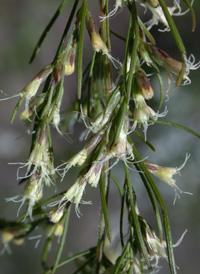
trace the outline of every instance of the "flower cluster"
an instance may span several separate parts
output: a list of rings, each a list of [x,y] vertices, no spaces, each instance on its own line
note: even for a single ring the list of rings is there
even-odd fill
[[[54,265],[44,273],[55,272],[57,267],[77,257],[84,263],[79,270],[89,273],[143,273],[147,271],[155,274],[159,269],[159,263],[162,258],[169,262],[171,273],[176,274],[176,266],[172,247],[178,246],[185,233],[177,243],[173,244],[167,210],[162,197],[151,174],[155,176],[173,188],[175,195],[174,203],[181,193],[192,194],[182,191],[177,185],[173,175],[179,174],[191,155],[187,154],[184,163],[178,167],[163,167],[141,158],[137,149],[138,143],[135,139],[135,134],[152,149],[156,150],[147,138],[148,126],[157,122],[167,123],[158,119],[164,117],[168,112],[167,107],[161,112],[164,95],[168,96],[168,92],[173,78],[177,77],[176,86],[177,88],[183,79],[183,84],[190,84],[189,72],[200,67],[200,61],[196,63],[193,55],[188,56],[172,17],[182,15],[191,10],[194,30],[195,26],[195,18],[193,12],[193,2],[184,1],[189,8],[183,11],[179,0],[173,0],[173,6],[166,6],[166,1],[154,0],[115,0],[114,10],[109,11],[108,1],[100,1],[100,29],[93,18],[89,9],[89,0],[75,1],[53,61],[42,69],[20,92],[12,97],[20,97],[12,115],[11,124],[14,120],[16,115],[24,100],[26,104],[19,117],[25,122],[32,139],[29,155],[25,163],[13,163],[20,165],[17,170],[17,179],[24,187],[22,194],[5,200],[21,203],[17,213],[18,218],[16,222],[0,220],[1,237],[5,250],[9,251],[9,242],[21,244],[30,233],[40,226],[44,228],[47,239],[42,257],[42,262],[46,269],[46,258],[54,235],[58,236],[61,242]],[[102,205],[100,216],[98,241],[96,247],[63,262],[59,261],[66,237],[70,213],[70,207],[74,204],[77,217],[81,216],[80,204],[91,204],[91,201],[84,201],[84,194],[88,185],[95,188],[99,187]],[[67,130],[73,131],[78,120],[85,126],[83,132],[79,134],[79,140],[85,143],[71,158],[66,155],[67,161],[55,167],[54,160],[54,143],[51,137],[51,131],[56,129],[60,138],[66,136]],[[120,229],[120,247],[111,254],[112,246],[112,235],[109,223],[110,212],[107,207],[110,196],[109,189],[113,180],[120,193],[121,204],[119,225]],[[147,192],[156,216],[157,228],[153,228],[140,214],[138,208],[138,198],[135,189],[135,179],[132,181],[132,169],[137,170]],[[161,23],[165,30],[171,32],[181,56],[181,61],[176,60],[158,46],[150,28]],[[110,18],[118,14],[122,8],[126,9],[130,18],[126,38],[111,30],[109,24]],[[62,111],[68,87],[65,82],[76,70],[76,93],[69,97],[75,99],[73,104],[69,109]],[[111,44],[113,50],[112,34],[125,42],[123,54],[119,55],[120,59],[124,56],[122,63],[111,55]],[[63,191],[45,200],[46,188],[56,184],[56,178],[62,182]],[[85,50],[84,40],[88,31],[93,56],[86,67],[83,63]],[[34,58],[47,31],[69,1],[62,1],[61,5],[48,25],[38,44],[31,60]],[[138,5],[142,5],[151,12],[152,18],[145,24],[138,12]],[[124,180],[119,181],[113,174],[115,169],[112,168],[121,161],[120,170],[124,170]],[[169,85],[165,93],[160,67],[166,70]],[[68,171],[75,168],[79,169],[79,173],[73,182],[67,178]],[[156,74],[160,88],[152,88],[151,77]],[[155,101],[160,91],[160,101],[157,108],[152,107]],[[19,217],[20,210],[26,203],[26,211]],[[139,133],[142,125],[144,136]],[[31,237],[40,240],[41,235]],[[43,91],[38,91],[44,83]],[[10,99],[6,97],[0,101]],[[194,131],[188,130],[198,136]]]

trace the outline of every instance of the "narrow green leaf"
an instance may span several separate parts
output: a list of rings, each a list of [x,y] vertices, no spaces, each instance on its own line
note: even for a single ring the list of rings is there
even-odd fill
[[[88,85],[87,105],[87,116],[90,117],[90,113],[91,101],[91,84],[93,72],[95,61],[96,55],[96,51],[94,51],[92,57],[92,58],[89,69]]]
[[[117,259],[117,264],[116,262],[115,268],[113,274],[121,274],[120,266],[121,268],[121,266],[124,262],[126,254],[128,251],[130,247],[130,242],[127,242],[126,246],[123,251],[122,255]]]
[[[65,219],[64,222],[64,227],[60,242],[60,243],[57,253],[53,268],[52,269],[51,274],[54,274],[56,272],[57,266],[58,268],[60,258],[65,244],[66,238],[67,233],[68,229],[69,220],[70,212],[71,207],[70,207],[66,210],[64,218]]]
[[[175,41],[178,48],[181,53],[181,56],[183,64],[182,69],[179,74],[176,84],[176,86],[177,88],[180,84],[183,77],[185,73],[186,65],[187,62],[186,53],[185,47],[183,43],[180,35],[177,29],[173,19],[169,12],[168,8],[164,0],[158,0],[163,11],[166,19],[168,23],[173,36]]]
[[[48,268],[46,264],[47,255],[49,250],[49,248],[51,244],[54,234],[54,229],[51,233],[51,234],[47,239],[45,245],[43,249],[42,256],[42,265],[44,269],[47,269]]]
[[[110,133],[111,135],[114,134],[114,140],[112,144],[112,145],[116,145],[121,131],[124,124],[126,112],[127,112],[127,103],[124,98],[124,100],[116,116],[113,121],[112,127]],[[112,137],[111,140],[113,140]]]
[[[155,214],[157,222],[159,234],[159,237],[162,242],[163,239],[163,230],[162,221],[161,219],[159,210],[153,193],[146,178],[142,172],[142,171],[137,163],[134,164],[144,184],[147,191],[153,207]]]
[[[131,55],[131,60],[129,73],[128,78],[127,87],[125,96],[127,105],[129,104],[131,92],[132,86],[132,82],[138,59],[137,52],[138,54],[139,44],[139,26],[137,20],[137,12],[135,4],[135,2],[133,2],[132,20],[133,21],[134,29],[134,38],[135,38]],[[127,77],[123,78],[126,79],[126,78]],[[125,74],[124,77],[126,74],[125,72]]]
[[[161,109],[163,103],[164,93],[163,81],[161,76],[160,73],[156,73],[156,75],[158,79],[160,87],[160,99],[158,109]]]
[[[81,98],[82,88],[82,64],[83,54],[84,36],[85,24],[86,14],[87,4],[87,0],[83,0],[83,3],[81,9],[81,10],[80,29],[78,45],[77,54],[77,97],[80,101]]]
[[[192,18],[192,31],[195,31],[196,25],[196,19],[194,10],[191,4],[188,0],[183,0],[190,10]]]
[[[123,221],[125,209],[125,203],[126,205],[125,200],[126,193],[125,190],[125,184],[124,186],[121,200],[121,204],[120,217],[120,238],[122,250],[124,249],[124,240],[123,225]]]
[[[120,198],[121,197],[123,196],[123,192],[119,182],[112,174],[111,177],[111,178],[115,183],[116,184],[120,194]]]
[[[170,28],[171,31],[177,45],[177,46],[181,53],[187,54],[186,53],[185,47],[182,41],[181,37],[179,33],[172,17],[169,12],[168,8],[165,2],[165,0],[158,0],[163,11]]]
[[[99,183],[100,194],[102,206],[103,213],[104,217],[105,225],[106,230],[109,241],[111,242],[112,238],[112,236],[110,228],[108,213],[106,201],[105,192],[105,186],[104,181],[102,177],[101,175]]]
[[[131,182],[128,167],[125,165],[124,164],[125,170],[126,182],[129,194],[130,203],[132,216],[133,218],[134,225],[135,231],[137,238],[138,241],[142,252],[146,263],[150,271],[152,271],[152,269],[148,254],[144,241],[144,239],[142,235],[140,224],[138,218],[138,216],[136,212],[133,197],[133,195]]]
[[[133,146],[133,152],[137,161],[141,161],[138,164],[144,172],[145,175],[151,187],[158,202],[159,203],[162,210],[163,219],[165,231],[166,240],[167,244],[168,255],[170,270],[171,270],[171,274],[176,274],[176,267],[174,255],[173,245],[171,231],[170,223],[166,206],[163,200],[162,196],[159,191],[156,185],[149,172],[142,161],[142,160],[135,146]]]
[[[152,149],[152,151],[156,152],[156,150],[154,146],[147,140],[145,142],[145,139],[142,134],[141,134],[136,130],[134,130],[134,133],[143,141]]]
[[[19,109],[23,102],[25,98],[25,96],[22,96],[19,100],[13,112],[11,119],[10,124],[12,124]]]
[[[127,90],[127,82],[126,80],[128,75],[127,70],[127,62],[128,58],[129,50],[130,39],[132,38],[131,34],[132,22],[132,16],[130,16],[129,21],[128,29],[127,33],[125,49],[123,65],[123,86],[122,90]]]
[[[151,122],[161,124],[168,125],[184,130],[190,133],[199,138],[200,138],[200,133],[197,132],[191,129],[176,123],[171,122],[167,121],[159,120],[153,121],[155,120],[149,120],[149,122]]]
[[[73,7],[72,6],[72,11],[70,12],[70,16],[68,20],[65,28],[60,42],[55,56],[54,61],[55,61],[61,52],[62,48],[63,45],[68,32],[72,22],[73,18],[75,14],[75,13],[79,0],[75,0]]]
[[[91,249],[88,249],[88,250],[78,253],[72,256],[67,259],[62,261],[58,264],[57,268],[59,268],[68,263],[78,258],[82,257],[91,253]],[[53,268],[52,266],[51,268],[50,268],[46,271],[42,274],[47,274],[51,273],[51,272]]]
[[[154,37],[152,35],[146,27],[145,25],[139,17],[138,18],[138,22],[140,26],[144,32],[146,36],[153,45],[157,44],[156,43]]]
[[[56,83],[51,83],[50,89],[47,92],[47,97],[48,95],[47,102],[41,112],[40,116],[40,120],[41,120],[46,116],[47,118],[51,107],[51,105],[54,92],[55,84]]]
[[[45,29],[42,34],[36,46],[30,59],[30,63],[32,63],[34,59],[39,52],[41,46],[47,34],[53,25],[64,8],[68,2],[70,0],[63,0],[59,7],[55,13]]]
[[[123,37],[117,33],[112,30],[110,30],[110,33],[117,37],[118,38],[124,41],[127,41],[125,37]]]

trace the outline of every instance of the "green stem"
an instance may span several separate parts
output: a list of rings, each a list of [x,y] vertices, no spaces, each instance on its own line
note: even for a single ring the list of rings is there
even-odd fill
[[[60,258],[66,241],[66,236],[67,234],[69,221],[70,211],[71,207],[70,209],[69,207],[65,214],[64,229],[62,234],[60,243],[58,251],[56,257],[53,268],[51,274],[54,274],[56,272],[57,266],[58,268]]]
[[[191,129],[176,123],[171,122],[167,121],[159,120],[153,121],[155,120],[149,120],[149,122],[151,122],[161,124],[168,125],[184,130],[190,133],[199,138],[200,138],[200,133],[197,132]]]
[[[181,82],[182,79],[185,73],[186,65],[187,64],[186,51],[185,47],[183,43],[180,35],[177,29],[172,17],[169,12],[168,8],[165,2],[165,0],[158,0],[163,11],[166,19],[168,23],[173,36],[175,41],[178,48],[181,53],[182,63],[183,61],[182,69],[179,74],[178,78],[176,82],[176,87],[178,87]]]
[[[64,31],[59,45],[55,56],[54,61],[55,61],[61,52],[64,42],[68,32],[74,16],[75,14],[75,13],[79,0],[76,0],[73,6],[72,11],[71,10],[70,16],[68,20]]]
[[[132,216],[135,230],[135,234],[136,234],[139,245],[144,257],[146,263],[150,271],[152,271],[152,269],[148,254],[145,244],[142,234],[140,224],[138,218],[138,216],[136,212],[133,198],[133,194],[131,182],[129,173],[128,168],[125,164],[124,166],[125,168],[126,184],[128,189],[130,202]]]
[[[137,12],[135,4],[135,1],[133,1],[132,12],[132,17],[134,28],[134,32],[135,38],[132,52],[131,56],[131,60],[129,73],[128,78],[127,87],[126,91],[125,98],[127,105],[129,104],[131,92],[132,86],[132,82],[134,74],[136,69],[137,59],[137,54],[139,46],[139,28],[137,18]],[[125,77],[124,81],[126,79]]]
[[[54,229],[51,234],[47,239],[42,253],[42,265],[44,269],[47,269],[48,268],[46,264],[47,255],[49,250],[50,245],[52,241],[54,234]]]
[[[32,63],[34,59],[39,52],[41,46],[47,34],[51,28],[62,11],[66,5],[69,1],[70,0],[63,0],[58,9],[55,13],[45,29],[42,34],[36,46],[30,59],[30,63]]]
[[[67,259],[62,261],[58,264],[57,268],[59,268],[68,263],[74,260],[89,254],[91,253],[91,249],[87,250],[83,252],[77,253],[77,254],[72,256]],[[54,267],[49,268],[48,270],[43,273],[43,274],[47,274],[51,273],[51,272],[53,268]]]
[[[183,0],[190,10],[192,18],[192,31],[195,31],[196,25],[196,19],[195,15],[194,10],[191,4],[188,0]]]
[[[146,178],[142,172],[142,171],[139,166],[138,164],[134,164],[144,184],[147,191],[153,207],[155,214],[157,222],[159,234],[160,241],[164,240],[163,239],[163,228],[161,219],[159,210],[153,193]]]
[[[102,207],[103,214],[104,216],[105,226],[108,238],[111,243],[112,237],[110,227],[109,221],[108,212],[106,201],[105,190],[105,184],[103,179],[101,175],[101,177],[99,183],[100,192]]]
[[[124,249],[122,254],[119,259],[118,259],[116,264],[115,267],[113,274],[121,274],[120,266],[121,268],[121,266],[124,262],[125,257],[130,247],[130,243],[129,241],[126,245],[126,247]]]
[[[78,43],[77,56],[77,97],[80,101],[81,98],[82,88],[82,76],[83,78],[82,71],[83,51],[84,39],[85,22],[86,16],[87,4],[87,0],[83,0],[83,2],[81,10],[80,28],[79,39]]]
[[[166,206],[160,193],[158,189],[149,172],[142,161],[142,160],[138,152],[135,147],[134,145],[133,148],[133,152],[137,161],[141,161],[138,164],[144,173],[151,187],[158,202],[159,203],[162,210],[163,219],[165,231],[167,246],[169,263],[171,274],[176,274],[176,267],[174,255],[172,238],[171,231],[170,223]]]

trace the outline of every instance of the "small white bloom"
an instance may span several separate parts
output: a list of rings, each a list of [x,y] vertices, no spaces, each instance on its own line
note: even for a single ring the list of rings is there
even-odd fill
[[[106,18],[109,18],[113,16],[117,13],[118,9],[123,7],[123,2],[125,1],[121,0],[116,0],[115,6],[113,10],[109,12],[107,16],[106,16],[101,17],[100,15],[100,20],[101,18],[100,22],[104,21]]]
[[[75,205],[75,210],[77,214],[78,217],[80,217],[79,204],[82,203],[86,204],[90,204],[90,202],[86,202],[82,201],[82,198],[87,182],[82,176],[78,177],[76,181],[64,194],[61,200],[52,203],[48,206],[58,206],[58,211],[59,211],[69,202],[74,203]]]
[[[156,121],[159,117],[163,117],[166,116],[167,112],[168,112],[166,107],[164,112],[159,114],[157,111],[157,113],[150,107],[146,104],[144,97],[140,94],[136,94],[134,99],[135,103],[134,117],[134,121],[135,120],[133,125],[131,131],[134,131],[137,126],[138,123],[140,127],[141,123],[142,124],[144,128],[145,141],[147,140],[147,136],[148,122],[149,118]]]
[[[42,198],[43,192],[43,187],[42,180],[40,179],[38,180],[37,176],[33,175],[32,175],[26,184],[21,199],[20,196],[16,196],[11,198],[6,198],[7,203],[8,202],[12,201],[13,202],[21,202],[21,204],[18,210],[17,215],[18,217],[20,210],[26,201],[28,201],[28,207],[27,212],[23,220],[25,220],[28,215],[32,220],[32,210],[35,204]]]
[[[186,153],[185,161],[183,163],[180,167],[173,168],[171,167],[165,167],[159,166],[153,163],[146,161],[144,162],[146,166],[149,171],[150,172],[161,180],[169,185],[173,188],[175,192],[175,196],[173,204],[175,204],[177,197],[180,199],[180,194],[184,193],[187,194],[192,195],[192,193],[182,191],[176,184],[176,180],[174,179],[173,178],[174,175],[179,174],[180,174],[180,172],[183,168],[190,157],[190,154]]]
[[[152,19],[149,20],[146,24],[149,30],[155,25],[158,25],[160,21],[165,27],[165,29],[160,29],[158,30],[163,32],[166,31],[170,31],[170,28],[168,22],[160,5],[154,8],[149,4],[147,3],[144,4],[151,10],[152,14]],[[168,10],[171,16],[181,16],[186,14],[189,10],[189,9],[183,12],[181,11],[180,0],[174,0],[174,4],[172,7],[168,7]],[[193,4],[194,0],[192,0],[191,4]],[[143,6],[145,5],[143,4],[142,4]]]

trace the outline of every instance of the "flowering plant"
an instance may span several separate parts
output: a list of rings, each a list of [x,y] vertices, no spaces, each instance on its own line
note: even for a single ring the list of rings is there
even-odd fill
[[[27,163],[18,163],[17,178],[24,186],[23,194],[5,200],[21,203],[17,214],[18,219],[14,222],[5,221],[1,224],[2,238],[5,250],[9,250],[9,245],[12,241],[20,244],[38,227],[46,227],[47,237],[42,257],[45,273],[55,273],[58,268],[75,259],[81,264],[76,273],[147,273],[156,273],[159,269],[160,258],[168,261],[171,273],[177,273],[173,247],[180,243],[173,244],[169,219],[167,209],[162,196],[151,174],[173,188],[175,192],[175,200],[182,193],[192,194],[182,191],[177,185],[173,176],[179,173],[191,155],[187,154],[185,160],[180,167],[163,167],[141,158],[134,141],[135,136],[139,137],[145,144],[155,151],[147,134],[148,125],[156,123],[171,124],[159,119],[167,115],[168,111],[165,106],[163,112],[164,97],[169,97],[170,86],[176,76],[176,86],[191,83],[189,72],[200,67],[200,62],[195,63],[194,55],[188,57],[180,35],[173,20],[173,16],[180,16],[190,11],[192,16],[193,30],[195,29],[195,18],[192,1],[184,0],[187,9],[183,11],[179,0],[171,1],[173,5],[168,7],[164,0],[116,0],[113,10],[109,11],[109,0],[99,0],[100,14],[98,20],[94,19],[87,0],[77,1],[63,0],[41,37],[31,58],[31,63],[36,56],[47,33],[68,2],[72,2],[73,6],[53,61],[42,69],[20,92],[12,97],[20,97],[11,119],[12,124],[24,100],[26,105],[20,116],[31,133],[32,141]],[[71,208],[74,204],[77,217],[82,218],[81,207],[92,202],[84,201],[84,193],[89,186],[99,189],[101,200],[101,211],[97,246],[72,256],[63,261],[60,260],[67,234]],[[79,119],[86,128],[81,135],[85,142],[80,151],[63,163],[55,167],[53,145],[51,138],[51,123],[62,137],[66,137],[66,128],[72,127]],[[121,201],[121,214],[119,222],[120,240],[120,252],[113,252],[112,257],[108,251],[113,238],[110,227],[108,210],[109,186],[114,183],[118,187]],[[158,228],[152,228],[145,218],[141,216],[137,202],[138,198],[130,175],[132,168],[137,170],[146,189],[154,211]],[[154,25],[165,26],[160,31],[171,31],[180,54],[180,61],[176,60],[157,45],[151,31]],[[76,99],[71,109],[61,114],[61,106],[65,96],[64,80],[76,71]],[[115,16],[120,16],[119,11],[126,8],[129,16],[129,22],[126,39],[110,29],[109,21]],[[47,263],[48,250],[54,236],[60,236],[60,243],[54,263],[49,267]],[[111,53],[112,45],[111,34],[124,41],[123,61]],[[83,69],[84,39],[87,30],[91,43],[92,57],[85,69]],[[46,187],[53,187],[60,179],[66,190],[47,199],[43,198]],[[120,182],[114,175],[113,167],[119,163],[123,162],[124,182]],[[69,169],[80,167],[79,174],[71,186],[66,183]],[[151,19],[145,23],[138,11],[140,5],[151,13]],[[157,76],[160,87],[159,91],[153,90],[149,70]],[[157,109],[150,107],[148,101],[160,92],[160,99]],[[168,88],[164,91],[162,68],[167,72]],[[177,124],[171,125],[184,129],[199,137],[198,133]],[[128,224],[126,233],[123,224],[126,217]],[[26,204],[25,212],[19,217],[20,210]],[[142,124],[143,130],[142,134],[137,130]],[[44,86],[42,92],[38,91],[44,81]],[[113,77],[113,69],[118,76]],[[9,99],[5,97],[1,101]]]

